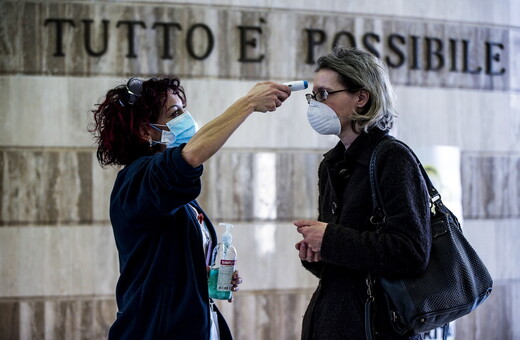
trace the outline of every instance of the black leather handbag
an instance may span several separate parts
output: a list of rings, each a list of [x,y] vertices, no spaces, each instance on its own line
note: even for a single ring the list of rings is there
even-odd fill
[[[381,232],[385,224],[386,214],[380,198],[379,190],[375,177],[378,151],[387,143],[400,143],[409,149],[416,159],[428,188],[431,204],[431,223],[432,245],[429,264],[425,272],[420,277],[410,277],[394,280],[374,276],[369,273],[367,277],[368,297],[365,307],[365,327],[368,340],[372,339],[373,322],[371,313],[374,300],[374,289],[382,289],[385,301],[375,302],[378,307],[386,311],[395,332],[400,335],[421,334],[439,327],[444,327],[445,338],[448,323],[469,313],[479,306],[491,293],[493,281],[486,267],[464,236],[460,225],[456,217],[442,202],[440,195],[434,187],[419,160],[412,150],[402,142],[391,137],[380,142],[372,154],[370,164],[370,182],[372,193],[373,210],[372,223],[377,225],[377,231]]]

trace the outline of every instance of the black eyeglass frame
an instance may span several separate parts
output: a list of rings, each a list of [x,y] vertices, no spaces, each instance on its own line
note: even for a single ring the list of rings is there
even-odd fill
[[[341,92],[351,92],[350,90],[346,89],[341,89],[343,90],[330,91],[330,92],[326,90],[320,90],[316,93],[312,92],[313,93],[307,93],[305,96],[308,103],[310,104],[310,101],[313,100],[320,102],[325,102],[329,95]]]

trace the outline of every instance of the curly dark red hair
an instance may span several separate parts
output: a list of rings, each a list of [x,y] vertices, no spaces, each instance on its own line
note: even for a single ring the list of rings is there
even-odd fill
[[[98,145],[97,154],[97,159],[102,166],[115,165],[127,165],[142,156],[151,155],[159,151],[160,145],[150,146],[148,142],[142,138],[141,133],[143,126],[156,122],[167,99],[167,94],[170,89],[182,100],[183,106],[186,106],[186,98],[184,90],[177,77],[159,79],[153,78],[142,82],[142,95],[132,98],[136,101],[132,105],[129,101],[130,93],[125,85],[120,85],[108,91],[104,99],[92,112],[94,116],[94,122],[88,130],[93,134]]]

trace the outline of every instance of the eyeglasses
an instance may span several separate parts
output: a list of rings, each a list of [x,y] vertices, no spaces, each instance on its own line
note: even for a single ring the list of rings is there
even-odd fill
[[[326,90],[321,90],[316,93],[312,92],[305,95],[308,103],[310,104],[311,100],[315,100],[316,101],[321,102],[325,101],[328,97],[330,95],[341,92],[348,91],[350,91],[346,89],[341,90],[333,91],[330,92]]]

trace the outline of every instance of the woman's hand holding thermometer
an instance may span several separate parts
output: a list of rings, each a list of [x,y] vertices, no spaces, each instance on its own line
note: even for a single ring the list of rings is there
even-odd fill
[[[305,80],[297,80],[299,81],[294,81],[282,83],[282,84],[287,86],[290,88],[291,92],[296,91],[303,90],[308,88],[308,82]],[[267,112],[262,112],[265,113]]]

